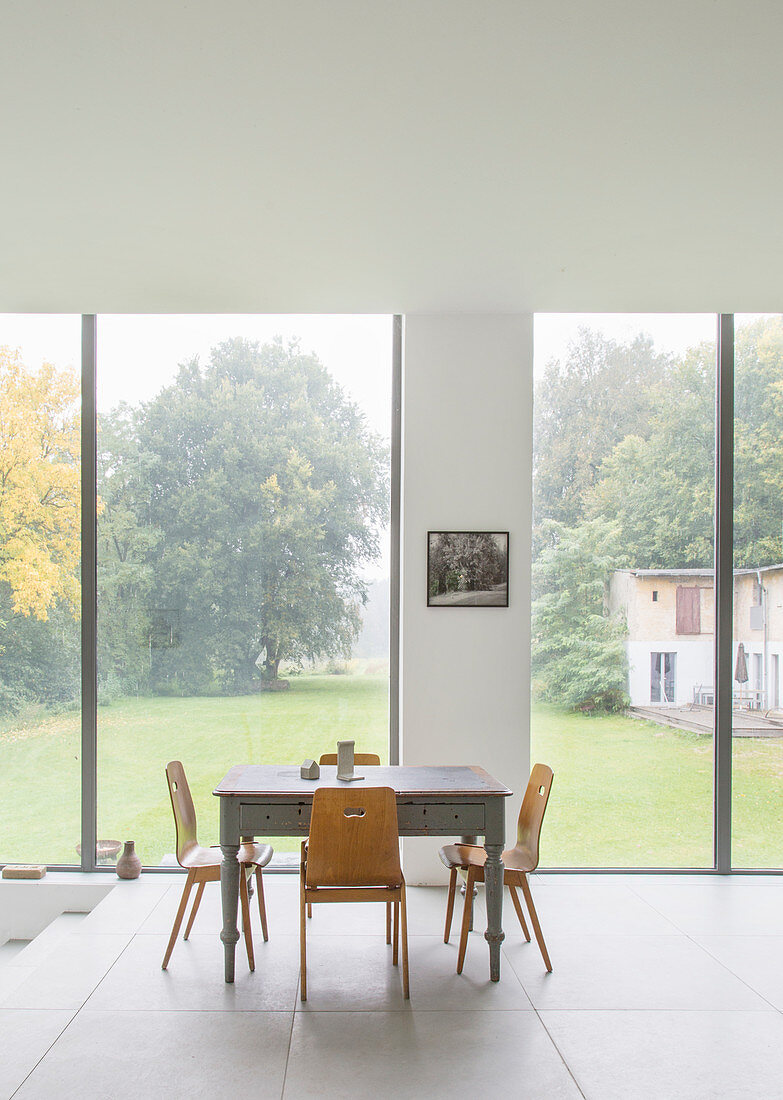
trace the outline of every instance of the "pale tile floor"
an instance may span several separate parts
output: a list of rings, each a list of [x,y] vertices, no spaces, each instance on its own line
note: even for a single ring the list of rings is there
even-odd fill
[[[322,906],[309,924],[309,1001],[298,1001],[298,891],[295,877],[266,877],[271,941],[264,945],[255,912],[257,970],[250,975],[240,942],[235,985],[223,983],[219,888],[208,886],[191,941],[177,944],[167,973],[159,967],[183,880],[154,875],[118,887],[47,954],[30,950],[11,956],[0,968],[0,1098],[96,1098],[112,1100],[241,1096],[286,1098],[509,1097],[539,1100],[783,1099],[783,879],[541,875],[532,883],[555,972],[546,976],[538,949],[523,942],[512,909],[507,906],[501,983],[489,983],[486,945],[479,930],[472,934],[464,974],[455,975],[458,918],[448,947],[442,943],[445,890],[410,887],[411,1003],[402,999],[399,972],[390,965],[382,906]],[[483,929],[483,905],[478,901],[475,927]]]

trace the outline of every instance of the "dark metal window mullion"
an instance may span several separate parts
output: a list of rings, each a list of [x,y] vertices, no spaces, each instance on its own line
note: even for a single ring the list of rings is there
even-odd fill
[[[718,321],[716,406],[715,580],[715,644],[714,667],[715,678],[714,749],[714,852],[715,868],[719,873],[728,874],[731,870],[732,752],[732,643],[733,621],[734,399],[734,314],[719,314]]]
[[[97,474],[96,373],[96,346],[97,320],[95,315],[82,315],[81,431],[81,747],[81,867],[84,872],[96,870],[97,814],[97,532],[96,526]]]
[[[393,318],[391,444],[390,588],[390,634],[389,639],[390,667],[389,702],[389,761],[392,765],[400,763],[400,595],[401,553],[401,450],[403,317],[396,314]]]

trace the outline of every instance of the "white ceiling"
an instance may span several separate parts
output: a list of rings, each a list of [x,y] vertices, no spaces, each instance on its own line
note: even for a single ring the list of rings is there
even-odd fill
[[[567,310],[781,310],[783,9],[779,2],[720,0],[394,0],[153,0],[0,0],[0,310],[360,312]]]

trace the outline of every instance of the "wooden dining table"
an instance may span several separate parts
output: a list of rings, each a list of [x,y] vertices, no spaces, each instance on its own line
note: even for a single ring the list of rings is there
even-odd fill
[[[504,938],[502,920],[503,866],[501,858],[505,840],[504,801],[512,792],[478,766],[360,766],[356,772],[364,777],[349,784],[358,792],[364,787],[390,787],[395,791],[400,836],[483,836],[486,850],[485,881],[487,924],[485,936],[489,949],[489,975],[492,982],[500,979],[500,947]],[[338,779],[336,765],[322,765],[319,780],[301,779],[299,766],[237,765],[228,772],[212,793],[220,799],[221,886],[223,925],[220,937],[224,945],[226,983],[234,981],[240,867],[237,858],[241,837],[308,836],[313,794],[320,787],[342,787],[346,782]]]

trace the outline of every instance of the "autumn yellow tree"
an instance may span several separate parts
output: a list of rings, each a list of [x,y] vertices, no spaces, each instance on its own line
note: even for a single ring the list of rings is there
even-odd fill
[[[44,363],[38,371],[27,370],[16,351],[0,346],[0,582],[8,585],[13,613],[47,620],[49,609],[60,601],[76,609],[79,596],[78,568],[80,549],[80,455],[79,386],[75,373]]]

